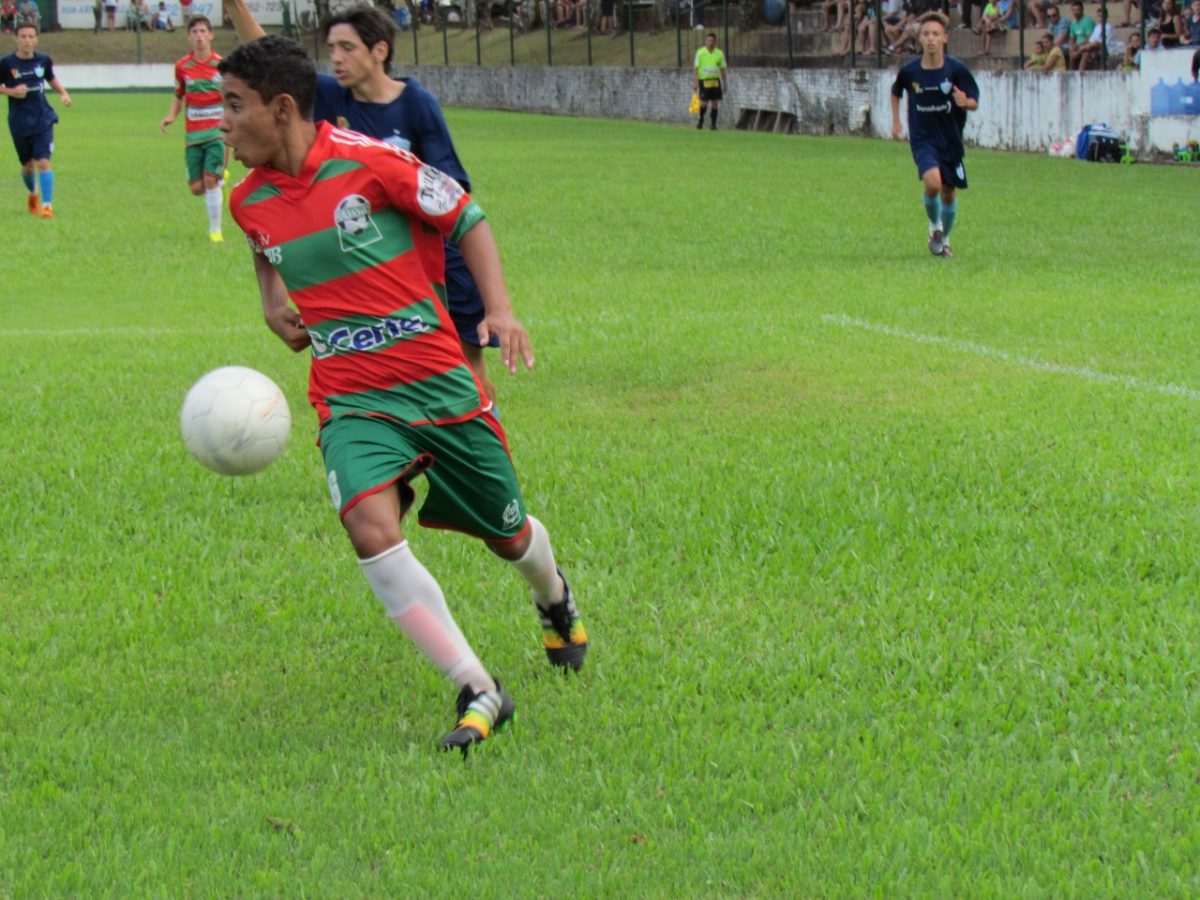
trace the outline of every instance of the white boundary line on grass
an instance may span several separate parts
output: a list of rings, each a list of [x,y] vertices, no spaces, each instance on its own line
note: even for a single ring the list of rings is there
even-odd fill
[[[1087,367],[1066,366],[968,341],[914,332],[893,326],[861,319],[843,314],[821,314],[822,321],[850,328],[856,328],[921,343],[944,346],[954,350],[979,356],[1052,374],[1068,375],[1097,383],[1121,386],[1133,390],[1148,391],[1191,399],[1200,399],[1200,390],[1182,385],[1153,383],[1131,376],[1110,374]]]
[[[136,338],[209,334],[224,334],[247,333],[264,330],[264,325],[252,325],[193,328],[130,326],[93,327],[56,329],[52,328],[14,329],[0,329],[0,338],[75,337],[119,337],[124,336]]]

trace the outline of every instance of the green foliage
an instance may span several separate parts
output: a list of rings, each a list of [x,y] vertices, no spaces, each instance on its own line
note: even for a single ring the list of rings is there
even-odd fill
[[[501,246],[518,311],[535,337],[536,370],[498,379],[504,421],[530,509],[547,523],[594,642],[583,677],[565,682],[547,672],[530,601],[517,575],[466,538],[411,527],[410,536],[479,653],[517,697],[521,725],[464,764],[433,749],[451,719],[454,692],[390,626],[360,575],[327,498],[305,397],[306,359],[291,354],[262,326],[250,256],[228,224],[226,245],[209,245],[203,204],[185,189],[180,138],[157,133],[165,97],[79,95],[57,130],[55,220],[29,218],[12,156],[2,200],[8,267],[0,319],[0,610],[0,896],[498,896],[1195,895],[1200,889],[1197,514],[1197,343],[1193,256],[1162,244],[1194,228],[1185,168],[1088,164],[972,150],[951,261],[928,256],[919,186],[905,145],[449,110],[448,120]],[[255,366],[284,386],[297,420],[288,453],[263,474],[239,481],[214,476],[187,458],[175,420],[186,388],[204,371],[229,362]]]

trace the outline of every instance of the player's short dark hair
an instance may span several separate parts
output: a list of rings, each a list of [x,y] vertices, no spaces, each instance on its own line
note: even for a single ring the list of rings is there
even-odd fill
[[[25,20],[18,23],[14,29],[14,34],[18,34],[23,29],[32,29],[36,34],[39,30],[36,24],[29,20]]]
[[[940,24],[944,30],[948,30],[949,26],[949,18],[943,12],[936,10],[932,10],[921,15],[918,19],[918,24],[923,26],[925,24],[932,21]]]
[[[204,24],[211,32],[213,29],[211,22],[205,15],[194,15],[189,18],[186,24],[186,30],[190,31],[192,27],[198,24]]]
[[[239,46],[219,63],[218,70],[223,76],[229,75],[239,78],[260,95],[264,104],[283,93],[293,98],[302,117],[311,121],[315,98],[316,72],[314,63],[302,46],[294,40],[274,35],[269,35]]]
[[[370,6],[357,6],[330,17],[322,22],[321,28],[322,40],[327,41],[331,29],[337,25],[347,25],[353,29],[369,50],[382,41],[387,45],[387,52],[383,63],[385,72],[389,69],[392,60],[395,40],[395,27],[392,19],[384,10]]]

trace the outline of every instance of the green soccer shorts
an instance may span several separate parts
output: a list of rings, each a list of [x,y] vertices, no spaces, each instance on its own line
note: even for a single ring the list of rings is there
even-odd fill
[[[218,178],[222,178],[226,167],[225,162],[225,145],[223,141],[217,140],[198,145],[185,146],[185,162],[189,184],[202,179],[202,175],[206,172],[214,175]]]
[[[430,488],[417,516],[421,526],[454,530],[491,541],[511,541],[522,535],[526,527],[525,508],[502,428],[489,412],[458,423],[414,426],[389,418],[348,415],[332,419],[321,429],[319,440],[325,464],[331,499],[342,517],[361,499],[397,483],[403,516],[416,499],[409,482],[424,473]]]

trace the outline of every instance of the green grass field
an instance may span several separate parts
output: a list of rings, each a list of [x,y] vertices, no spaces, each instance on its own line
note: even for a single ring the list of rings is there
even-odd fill
[[[395,632],[361,576],[328,501],[305,392],[306,358],[290,354],[262,325],[249,253],[228,223],[225,246],[206,242],[204,205],[184,187],[180,136],[157,133],[168,95],[79,95],[57,130],[55,220],[28,217],[11,149],[0,196],[5,258],[0,334],[0,896],[396,896],[1195,896],[1200,889],[1200,644],[1197,445],[1196,170],[1102,165],[972,150],[951,261],[928,256],[919,188],[906,145],[450,110],[448,121],[501,244],[514,297],[538,351],[535,371],[499,379],[502,413],[530,509],[547,523],[593,639],[583,677],[565,681],[548,673],[531,604],[518,576],[469,539],[411,527],[410,536],[482,658],[518,699],[520,726],[464,762],[434,750],[452,718],[453,689]],[[260,368],[285,387],[296,419],[288,452],[260,476],[224,480],[192,462],[178,437],[178,406],[200,373],[231,362]]]

